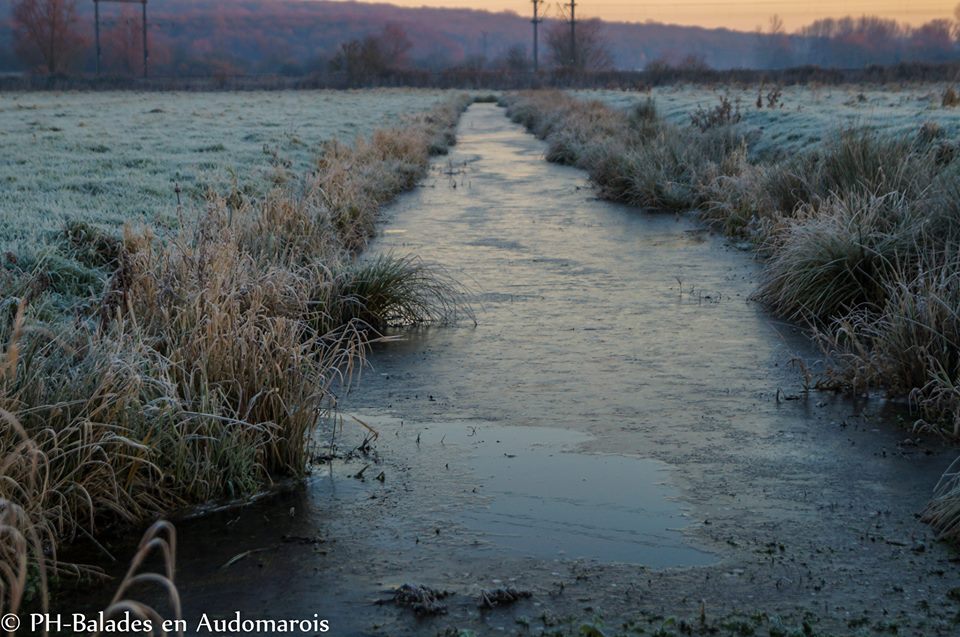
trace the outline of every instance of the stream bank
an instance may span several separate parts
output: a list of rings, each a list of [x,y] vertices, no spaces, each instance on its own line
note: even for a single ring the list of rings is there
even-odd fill
[[[188,618],[204,612],[229,617],[236,610],[258,617],[326,616],[335,635],[538,634],[542,631],[578,634],[581,622],[603,622],[611,634],[630,621],[652,633],[669,616],[713,623],[740,614],[765,629],[770,617],[823,634],[878,633],[956,635],[957,603],[947,593],[960,585],[955,556],[916,517],[954,453],[911,435],[899,407],[876,399],[856,403],[838,396],[804,393],[795,358],[813,367],[818,356],[804,336],[748,301],[759,266],[685,217],[651,214],[596,200],[582,172],[542,161],[543,146],[491,105],[477,104],[464,115],[451,155],[437,160],[428,182],[391,205],[383,234],[370,250],[420,254],[472,286],[479,324],[417,331],[377,348],[358,386],[341,406],[380,434],[371,447],[317,467],[309,482],[285,495],[180,524],[179,588]],[[418,618],[410,609],[375,603],[404,582],[451,591],[444,616]],[[533,596],[491,611],[477,608],[480,591],[512,586]],[[346,419],[336,441],[341,449],[357,448],[367,430]]]

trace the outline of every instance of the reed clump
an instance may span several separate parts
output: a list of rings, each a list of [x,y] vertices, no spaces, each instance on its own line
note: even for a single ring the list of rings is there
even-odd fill
[[[84,572],[80,567],[62,564],[57,560],[57,548],[62,538],[62,523],[70,524],[67,508],[58,508],[59,504],[70,500],[71,491],[79,490],[92,499],[103,502],[101,495],[95,488],[116,480],[116,476],[104,471],[97,480],[92,464],[100,464],[111,452],[97,453],[95,440],[89,439],[78,445],[55,438],[51,430],[32,438],[13,413],[2,408],[0,417],[4,423],[0,464],[0,538],[0,612],[17,614],[26,604],[49,612],[49,580],[51,576],[74,575]],[[156,521],[144,534],[127,572],[105,612],[107,618],[125,611],[160,624],[161,616],[157,610],[131,597],[131,588],[147,585],[157,586],[166,594],[170,610],[178,620],[181,616],[180,599],[174,582],[176,542],[175,528],[166,521]],[[144,573],[143,562],[153,553],[159,553],[163,564],[163,573]],[[86,474],[86,479],[79,483],[66,478],[62,466],[64,462]],[[4,372],[18,355],[13,346],[4,351]],[[75,463],[82,456],[87,456],[86,462]],[[4,392],[4,401],[10,397]]]
[[[410,115],[402,127],[377,130],[370,138],[358,139],[351,145],[330,141],[318,159],[316,174],[310,185],[322,206],[329,212],[333,226],[339,234],[341,243],[349,250],[360,250],[373,234],[379,208],[398,194],[414,187],[427,168],[430,156],[445,153],[447,148],[454,143],[453,129],[460,115],[472,100],[465,95],[449,101],[426,113]]]
[[[510,115],[549,143],[548,156],[587,170],[602,197],[654,209],[691,210],[713,226],[749,242],[765,259],[757,298],[777,314],[808,326],[831,360],[830,383],[859,391],[880,387],[892,395],[908,398],[920,417],[916,426],[960,437],[960,176],[957,148],[935,126],[923,126],[914,137],[890,138],[868,130],[845,130],[828,142],[785,159],[750,157],[748,136],[741,132],[736,110],[727,101],[712,111],[694,112],[691,126],[677,127],[657,118],[655,107],[645,103],[628,113],[558,93],[530,92],[507,95]],[[943,480],[927,517],[946,537],[960,538],[960,481],[953,472]]]
[[[617,111],[598,101],[580,101],[564,93],[532,91],[508,95],[508,116],[548,142],[547,159],[582,168],[588,172],[602,195],[608,199],[647,208],[682,210],[696,206],[699,201],[698,182],[710,163],[717,163],[741,145],[741,139],[726,128],[711,129],[708,134],[669,124],[657,116],[654,103],[644,102],[629,112]]]
[[[11,258],[0,274],[0,421],[0,512],[9,542],[0,543],[0,573],[16,581],[5,607],[19,605],[23,591],[46,586],[47,576],[64,568],[56,559],[58,545],[118,524],[138,524],[213,498],[247,496],[278,478],[304,475],[318,426],[335,407],[337,388],[351,379],[371,344],[387,326],[447,322],[466,310],[460,288],[448,276],[413,257],[383,256],[362,262],[356,255],[372,234],[380,207],[421,178],[436,144],[452,142],[452,130],[469,99],[458,98],[424,115],[411,116],[405,127],[380,131],[352,146],[329,148],[300,188],[281,187],[260,198],[212,195],[191,220],[181,211],[179,223],[171,230],[127,226],[119,238],[82,224],[66,225],[56,255],[100,275],[88,286],[54,287],[48,261]],[[52,294],[73,303],[48,303]]]

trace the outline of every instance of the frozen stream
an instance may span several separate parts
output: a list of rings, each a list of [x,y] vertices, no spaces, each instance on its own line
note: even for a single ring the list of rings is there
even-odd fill
[[[343,410],[381,432],[371,455],[320,467],[302,489],[239,509],[181,523],[179,586],[188,617],[203,612],[229,616],[238,608],[255,617],[328,616],[335,635],[436,635],[448,628],[512,634],[539,616],[608,617],[613,625],[642,612],[695,618],[703,605],[714,616],[735,611],[814,615],[830,627],[847,627],[849,621],[897,622],[902,634],[951,635],[951,607],[945,592],[960,583],[950,554],[915,517],[953,453],[934,443],[913,440],[899,410],[876,399],[860,405],[826,394],[801,395],[803,375],[793,358],[815,366],[816,353],[805,338],[748,301],[759,268],[752,258],[685,218],[616,206],[596,200],[582,172],[543,162],[544,147],[491,105],[477,104],[464,115],[452,154],[438,160],[425,184],[393,205],[373,250],[415,254],[442,265],[473,289],[478,322],[414,332],[378,348]],[[446,616],[418,620],[410,610],[375,604],[385,590],[408,581],[454,591]],[[480,589],[509,585],[531,590],[534,597],[507,608],[480,612],[475,601]],[[339,440],[341,450],[357,445],[366,430],[346,417]]]

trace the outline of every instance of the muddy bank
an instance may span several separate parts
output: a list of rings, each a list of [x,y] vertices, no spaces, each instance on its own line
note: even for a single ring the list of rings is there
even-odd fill
[[[904,412],[875,399],[857,405],[839,397],[802,393],[803,376],[794,359],[816,366],[816,353],[802,336],[747,301],[758,268],[749,257],[682,217],[653,215],[595,200],[581,172],[542,161],[543,146],[489,105],[474,105],[460,123],[458,145],[435,169],[425,186],[399,200],[374,250],[417,253],[446,267],[474,289],[479,325],[425,330],[379,348],[344,408],[380,433],[372,447],[318,467],[308,484],[284,496],[179,525],[181,545],[178,581],[187,615],[320,616],[329,617],[334,635],[430,635],[469,628],[479,634],[538,634],[544,629],[572,632],[598,615],[609,628],[636,619],[649,632],[669,616],[713,621],[734,613],[780,615],[786,624],[834,634],[889,631],[915,635],[955,635],[958,606],[947,594],[960,583],[954,557],[915,516],[955,453],[909,435]],[[408,609],[375,602],[404,581],[451,591],[445,616],[418,618]],[[508,586],[531,591],[532,597],[493,611],[477,608],[481,590]],[[347,418],[335,437],[340,450],[356,449],[367,430]]]

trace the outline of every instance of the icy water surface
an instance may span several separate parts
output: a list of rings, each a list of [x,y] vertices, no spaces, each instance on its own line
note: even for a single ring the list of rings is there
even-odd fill
[[[569,447],[585,442],[587,438],[569,430],[514,427],[487,427],[483,433],[489,448],[485,453],[472,446],[468,465],[484,483],[484,490],[492,499],[488,507],[464,510],[464,517],[468,524],[493,537],[496,545],[512,549],[521,554],[547,559],[560,557],[643,563],[655,567],[704,564],[709,556],[687,547],[677,529],[688,524],[676,502],[677,492],[663,483],[669,479],[666,466],[656,461],[635,459],[611,454],[583,454],[570,451]],[[504,452],[505,442],[517,450],[512,453]],[[556,450],[561,445],[568,450]]]
[[[685,542],[681,529],[690,523],[676,488],[670,484],[670,467],[661,461],[607,453],[585,453],[580,451],[593,437],[571,429],[513,426],[477,421],[431,421],[428,427],[417,432],[419,453],[428,458],[447,457],[460,465],[463,475],[451,481],[469,480],[483,499],[457,498],[449,504],[453,523],[477,538],[472,547],[493,558],[504,553],[546,560],[583,559],[642,564],[655,567],[703,565],[717,559]],[[399,421],[383,414],[363,414],[363,421],[380,429],[398,431]],[[424,424],[407,422],[407,429]],[[445,499],[437,492],[439,503]],[[391,445],[388,438],[383,449]]]
[[[589,618],[601,613],[614,623],[643,609],[661,617],[762,611],[771,615],[812,612],[845,629],[851,619],[924,625],[918,635],[952,634],[944,592],[960,583],[950,555],[915,516],[951,458],[950,451],[912,439],[898,410],[875,400],[862,406],[828,394],[802,395],[803,365],[816,366],[817,353],[796,329],[773,320],[748,299],[759,270],[753,259],[684,217],[640,211],[596,200],[582,172],[543,162],[544,145],[511,123],[492,105],[474,105],[464,116],[450,157],[438,159],[426,183],[394,204],[372,252],[416,253],[470,285],[477,321],[416,331],[377,347],[360,381],[342,402],[345,418],[335,437],[340,453],[354,449],[349,457],[318,466],[308,483],[286,494],[196,520],[181,521],[178,583],[188,618],[205,612],[229,617],[238,608],[255,617],[326,616],[338,635],[396,635],[522,634],[532,617],[552,631],[554,616]],[[390,589],[408,581],[451,591],[447,616],[426,619],[382,601]],[[506,586],[530,590],[534,596],[508,608],[478,609],[479,591]],[[369,448],[356,449],[368,431],[352,415],[379,433]],[[945,617],[916,619],[919,600],[931,600],[924,612]]]

